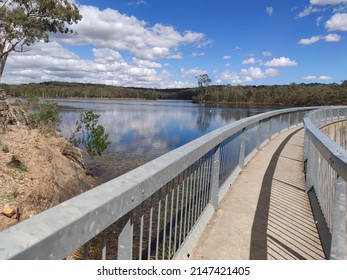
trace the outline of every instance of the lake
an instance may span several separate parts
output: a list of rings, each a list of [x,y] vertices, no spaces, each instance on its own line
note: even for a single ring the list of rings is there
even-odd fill
[[[97,177],[98,184],[102,183],[118,176],[203,135],[211,131],[237,120],[273,109],[273,107],[241,107],[222,105],[196,104],[189,101],[165,100],[156,101],[134,100],[86,100],[54,99],[62,108],[61,114],[62,118],[61,127],[61,132],[65,138],[69,136],[81,112],[91,110],[100,115],[99,121],[109,133],[109,140],[112,142],[102,156],[91,159],[86,155],[86,164]]]

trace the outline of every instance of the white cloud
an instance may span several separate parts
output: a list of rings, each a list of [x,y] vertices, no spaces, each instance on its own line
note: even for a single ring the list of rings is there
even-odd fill
[[[107,48],[119,51],[128,51],[138,59],[149,60],[156,60],[164,58],[179,57],[174,50],[181,45],[203,43],[205,36],[204,34],[190,31],[186,31],[182,33],[177,32],[172,26],[165,25],[158,23],[150,27],[145,21],[138,20],[136,17],[122,14],[115,10],[109,8],[104,10],[100,10],[96,7],[90,6],[80,6],[79,8],[83,18],[78,24],[72,27],[79,34],[76,36],[63,36],[59,34],[52,34],[52,38],[59,42],[70,45],[92,45],[99,48]]]
[[[270,17],[273,13],[273,7],[266,7],[265,11]]]
[[[181,75],[185,77],[189,77],[190,76],[195,77],[202,74],[206,74],[207,72],[207,71],[200,69],[197,67],[189,69],[182,68],[180,69]]]
[[[320,25],[323,20],[323,16],[318,16],[320,17],[317,17],[316,21],[316,25],[319,26],[320,26]]]
[[[333,78],[329,76],[325,76],[323,75],[321,76],[309,75],[305,77],[303,77],[303,79],[308,80],[329,80],[333,79]]]
[[[314,37],[301,39],[298,42],[298,44],[307,45],[313,44],[317,42],[321,39],[321,36],[312,36]]]
[[[46,44],[44,43],[37,43],[28,52],[20,53],[12,53],[8,58],[5,71],[1,82],[8,83],[24,83],[50,81],[55,80],[69,82],[99,83],[121,86],[155,87],[162,88],[169,88],[194,86],[182,81],[173,81],[169,78],[173,75],[166,70],[162,70],[163,66],[157,62],[150,61],[133,58],[131,63],[126,62],[119,52],[105,48],[96,48],[92,49],[92,59],[82,59],[56,42]]]
[[[242,64],[251,64],[259,63],[263,62],[260,60],[256,60],[254,59],[256,58],[252,57],[246,60],[242,61]]]
[[[310,3],[313,5],[333,5],[347,2],[347,0],[310,0]]]
[[[310,6],[307,7],[303,10],[305,11],[300,12],[298,16],[298,18],[306,17],[307,16],[311,14],[316,12],[320,12],[321,10],[321,9],[314,7],[310,5]]]
[[[340,35],[336,34],[329,34],[325,36],[324,35],[324,40],[327,42],[337,42],[341,40],[342,39]]]
[[[347,31],[347,13],[338,13],[336,14],[335,14],[326,22],[325,27],[327,30],[332,31],[334,30]]]
[[[231,56],[230,55],[227,55],[223,56],[223,59],[228,60],[226,59],[231,59]]]
[[[204,56],[205,56],[205,53],[202,52],[198,53],[193,52],[192,55],[193,57]]]
[[[247,69],[242,69],[240,72],[240,74],[253,79],[254,78],[266,78],[275,76],[279,74],[278,70],[276,69],[270,68],[263,71],[260,68],[256,67],[251,67]]]
[[[269,61],[264,64],[269,67],[283,67],[292,66],[296,66],[297,64],[296,62],[289,59],[290,58],[283,57],[279,57],[281,58],[275,58],[270,61]]]
[[[261,55],[266,56],[272,56],[272,53],[267,51],[265,51],[261,53],[263,54]]]
[[[147,5],[147,2],[143,0],[138,0],[134,1],[128,2],[128,5],[131,6],[135,6],[137,7],[141,5]]]

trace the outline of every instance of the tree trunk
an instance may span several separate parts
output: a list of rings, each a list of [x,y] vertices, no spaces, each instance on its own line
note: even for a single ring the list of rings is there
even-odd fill
[[[8,55],[8,53],[4,55],[3,55],[0,60],[0,82],[1,80],[5,66]]]

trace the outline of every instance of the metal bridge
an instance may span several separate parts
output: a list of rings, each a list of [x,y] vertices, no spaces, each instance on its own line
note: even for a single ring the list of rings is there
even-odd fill
[[[307,107],[273,111],[243,119],[214,131],[121,176],[39,214],[0,233],[0,259],[66,259],[73,258],[96,259],[313,259],[346,259],[346,204],[347,152],[319,129],[329,124],[346,120],[347,107],[327,107],[317,108]]]

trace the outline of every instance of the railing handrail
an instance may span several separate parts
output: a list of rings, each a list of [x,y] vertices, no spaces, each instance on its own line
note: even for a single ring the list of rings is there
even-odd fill
[[[347,218],[346,220],[347,206],[346,200],[347,192],[346,184],[347,180],[347,151],[327,135],[320,130],[325,126],[341,121],[346,121],[347,117],[347,106],[333,106],[331,107],[324,107],[307,113],[303,120],[306,129],[305,140],[305,159],[307,162],[307,174],[306,187],[308,192],[314,190],[315,195],[309,197],[314,200],[314,204],[318,203],[320,210],[316,209],[319,213],[316,217],[323,216],[325,220],[318,218],[320,235],[324,251],[328,259],[347,259],[347,239],[346,232]]]
[[[322,108],[323,109],[318,109],[314,111],[307,114],[303,121],[306,128],[306,132],[311,139],[311,140],[316,147],[325,159],[330,163],[332,168],[347,182],[347,151],[319,129],[323,127],[318,127],[314,125],[310,118],[311,114],[312,114],[321,110],[326,110]],[[340,108],[347,109],[347,106],[340,106],[334,108]]]
[[[0,233],[0,259],[24,259],[33,258],[33,251],[36,259],[62,259],[113,223],[128,213],[163,186],[178,174],[183,171],[210,150],[217,146],[224,140],[250,126],[283,114],[297,113],[314,109],[311,107],[303,107],[278,110],[264,113],[242,119],[211,132],[168,153],[125,174],[43,212]],[[72,240],[70,236],[79,236],[78,241]]]

